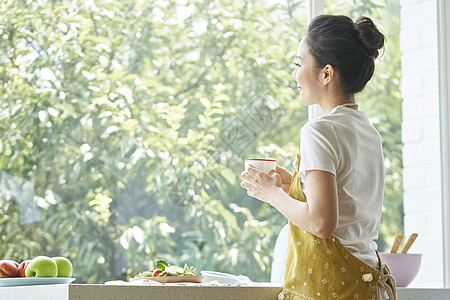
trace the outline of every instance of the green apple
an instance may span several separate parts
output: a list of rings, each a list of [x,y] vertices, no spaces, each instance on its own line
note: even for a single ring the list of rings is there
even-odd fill
[[[58,272],[57,277],[64,277],[69,278],[72,276],[73,268],[72,264],[70,260],[64,257],[53,257],[53,259],[56,263],[58,268]]]
[[[25,271],[25,276],[28,277],[56,277],[58,273],[58,267],[56,263],[52,258],[45,256],[38,256],[31,260]]]

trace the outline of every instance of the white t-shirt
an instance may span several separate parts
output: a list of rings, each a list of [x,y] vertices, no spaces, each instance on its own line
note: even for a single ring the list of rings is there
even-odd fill
[[[378,132],[370,123],[365,113],[348,107],[338,106],[329,113],[306,123],[301,130],[301,138],[300,142],[301,158],[299,173],[300,179],[305,180],[305,170],[320,170],[329,172],[336,176],[338,193],[339,211],[338,225],[333,235],[337,237],[346,249],[358,258],[373,267],[378,269],[378,260],[375,252],[377,245],[374,240],[378,238],[378,233],[382,209],[382,203],[384,191],[385,173],[381,138]],[[307,190],[305,196],[308,197]]]

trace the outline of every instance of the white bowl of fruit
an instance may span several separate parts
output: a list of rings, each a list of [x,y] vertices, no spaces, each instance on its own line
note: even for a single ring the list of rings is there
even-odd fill
[[[70,260],[64,257],[58,257],[38,256],[30,260],[23,260],[20,264],[13,260],[3,259],[5,260],[0,260],[0,287],[13,286],[37,285],[50,284],[66,284],[75,280],[75,278],[71,278],[73,270],[73,266]]]

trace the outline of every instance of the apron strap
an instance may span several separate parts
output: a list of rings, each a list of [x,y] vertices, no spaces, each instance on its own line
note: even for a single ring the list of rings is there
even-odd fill
[[[385,295],[387,292],[388,299],[392,300],[396,300],[397,298],[396,290],[395,285],[395,281],[391,274],[389,269],[385,263],[382,263],[380,269],[380,274],[378,282],[378,287],[376,295],[376,300],[382,300],[386,299]]]
[[[377,286],[377,291],[375,294],[374,300],[382,300],[386,299],[393,300],[397,300],[396,285],[395,280],[392,275],[387,265],[383,263],[379,255],[378,251],[375,251],[377,256],[380,268],[379,278]],[[389,298],[385,298],[386,295]]]

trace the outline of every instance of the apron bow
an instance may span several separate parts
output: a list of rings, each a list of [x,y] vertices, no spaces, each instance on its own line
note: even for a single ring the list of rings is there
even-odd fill
[[[396,300],[397,298],[396,292],[395,292],[393,287],[395,287],[395,281],[391,274],[389,269],[385,263],[382,263],[381,266],[380,270],[380,274],[378,282],[378,287],[379,285],[378,291],[383,291],[384,289],[388,295],[388,299]],[[376,300],[380,300],[387,299],[384,296],[379,294],[381,293],[377,293]]]

